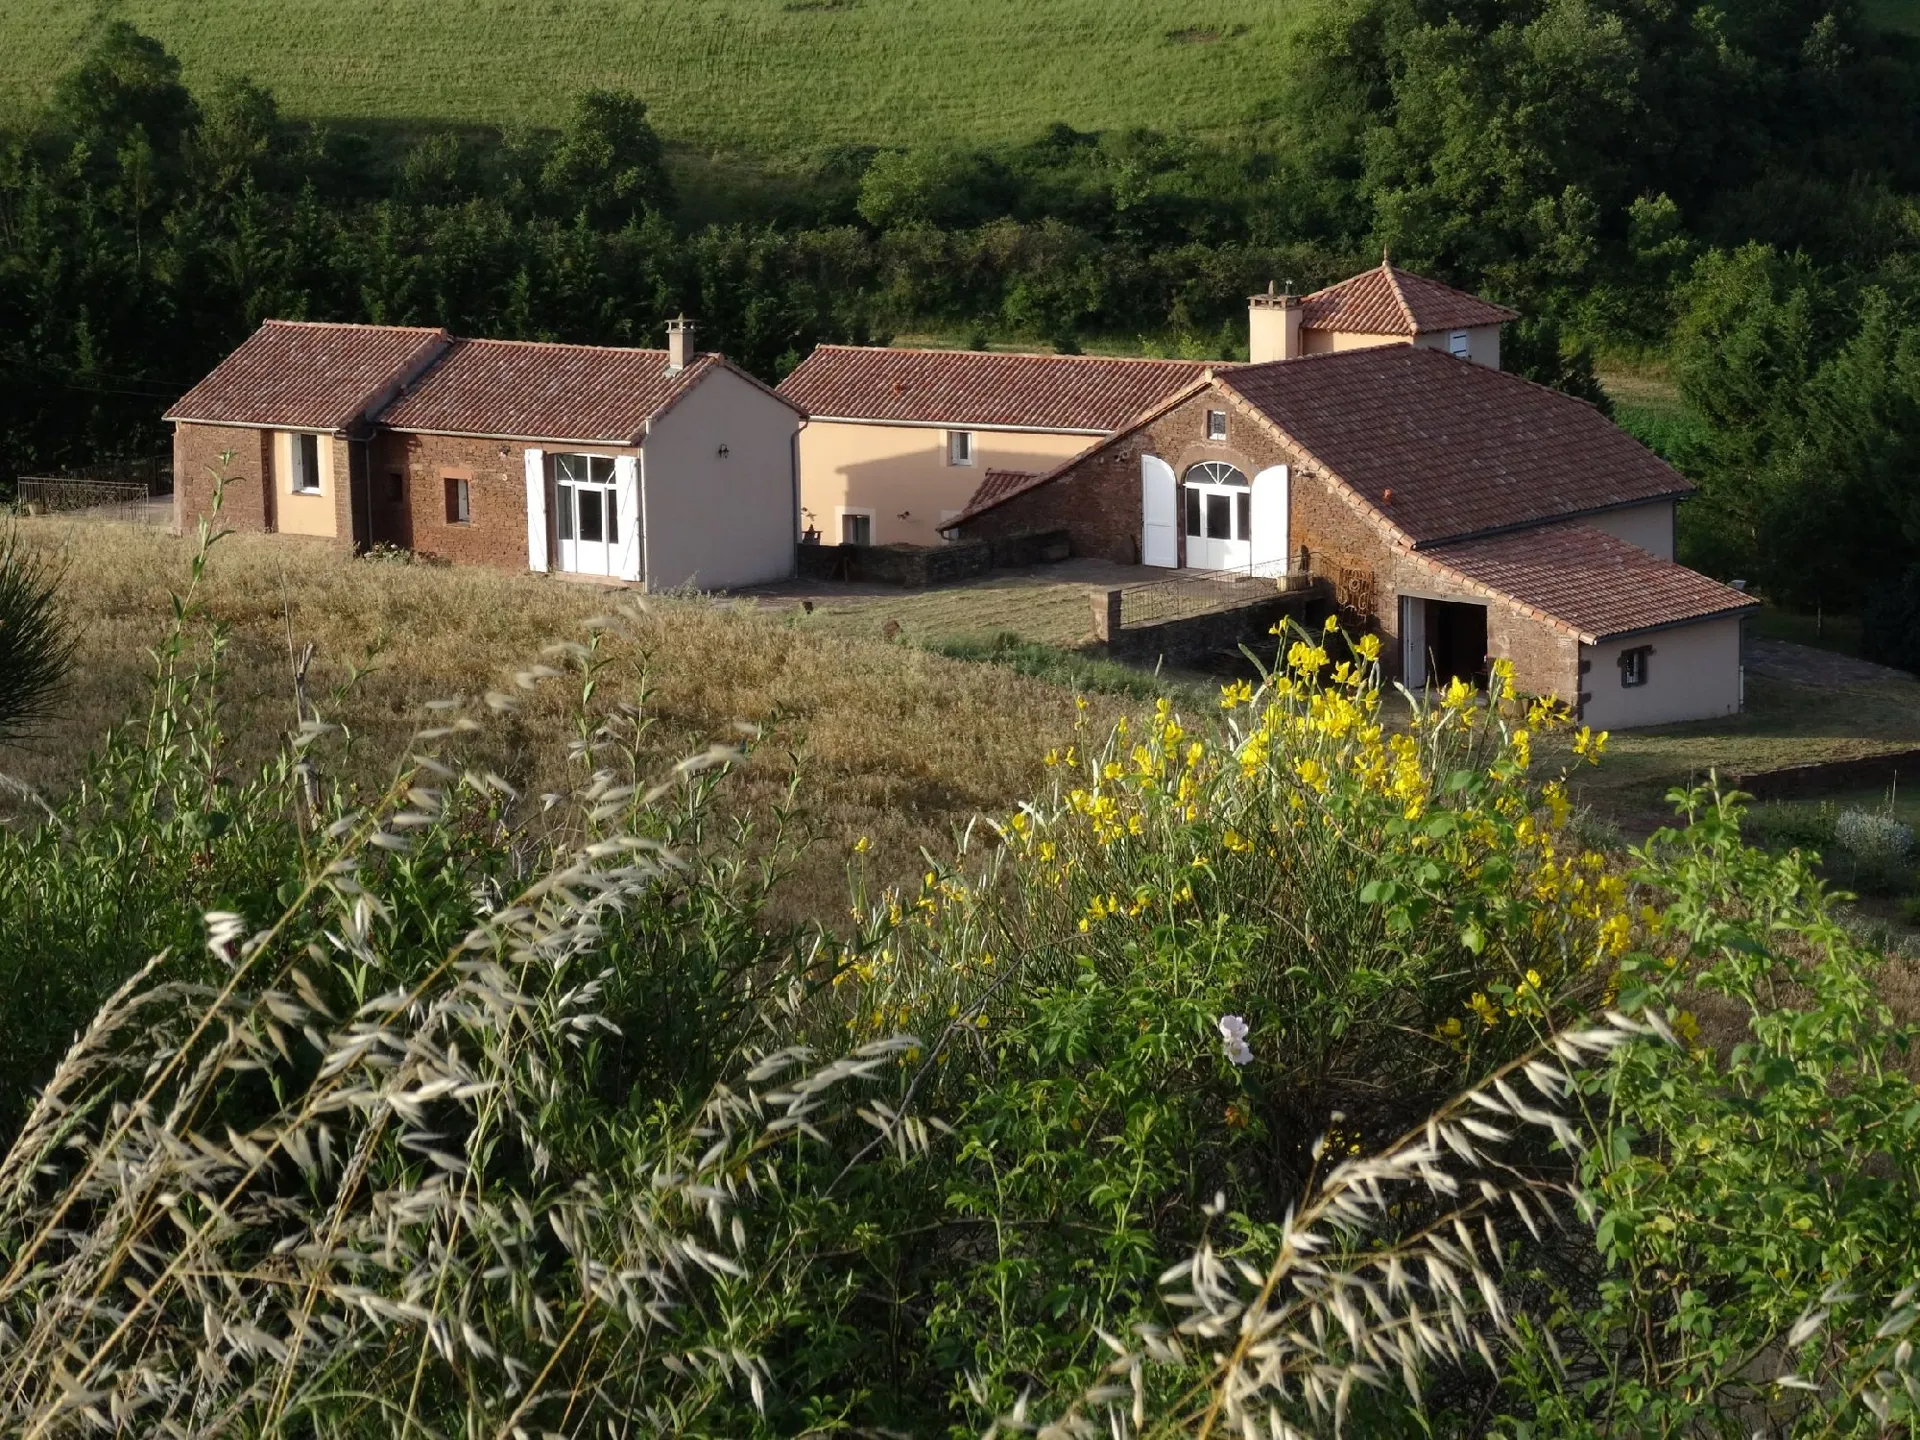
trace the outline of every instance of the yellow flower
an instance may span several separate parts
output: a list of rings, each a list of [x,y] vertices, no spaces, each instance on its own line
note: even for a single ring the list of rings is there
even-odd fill
[[[1357,650],[1364,661],[1371,662],[1378,660],[1381,653],[1381,642],[1378,636],[1373,634],[1366,634],[1358,641]]]
[[[1330,614],[1325,620],[1323,628],[1324,632],[1330,634],[1338,630],[1339,626],[1338,614]]]
[[[1696,1017],[1689,1011],[1681,1010],[1671,1024],[1674,1031],[1689,1049],[1696,1048],[1700,1032],[1700,1028]]]
[[[868,853],[872,847],[869,837],[862,835],[856,841],[852,848],[854,853],[859,854]]]
[[[1499,1018],[1498,1008],[1494,1004],[1485,994],[1477,993],[1470,998],[1469,1006],[1480,1019],[1485,1027],[1490,1029],[1497,1025]]]
[[[1224,831],[1222,839],[1224,844],[1229,851],[1237,853],[1248,851],[1252,847],[1236,830],[1229,828]]]

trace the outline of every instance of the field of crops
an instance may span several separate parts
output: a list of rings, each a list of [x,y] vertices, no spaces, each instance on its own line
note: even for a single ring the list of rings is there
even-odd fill
[[[1285,74],[1287,33],[1304,0],[963,0],[392,0],[121,0],[86,6],[72,0],[11,0],[0,16],[0,118],[43,101],[54,79],[109,19],[130,20],[180,55],[194,88],[222,73],[244,72],[275,90],[287,112],[301,117],[542,124],[560,115],[575,90],[599,85],[631,88],[650,100],[658,128],[672,141],[776,153],[828,144],[1023,138],[1056,119],[1084,128],[1227,129],[1258,120]]]

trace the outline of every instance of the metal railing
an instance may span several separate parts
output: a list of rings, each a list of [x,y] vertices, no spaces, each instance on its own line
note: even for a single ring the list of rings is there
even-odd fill
[[[1121,591],[1120,624],[1124,628],[1161,623],[1237,608],[1272,595],[1289,571],[1285,561],[1231,570],[1183,570],[1165,580],[1127,587]]]
[[[161,490],[151,479],[147,482],[98,479],[81,476],[22,476],[17,483],[17,501],[21,510],[28,515],[60,514],[72,518],[107,520],[140,524],[165,525],[171,522],[171,486]]]

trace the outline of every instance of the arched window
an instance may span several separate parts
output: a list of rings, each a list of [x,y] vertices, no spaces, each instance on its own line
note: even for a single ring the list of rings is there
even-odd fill
[[[1222,461],[1210,460],[1197,463],[1189,468],[1184,477],[1184,484],[1193,485],[1248,487],[1250,482],[1241,471],[1232,465]]]

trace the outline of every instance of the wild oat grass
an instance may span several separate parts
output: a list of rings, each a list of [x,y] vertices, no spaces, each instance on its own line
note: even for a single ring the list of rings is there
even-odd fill
[[[720,796],[751,772],[754,726],[667,764],[645,691],[606,660],[617,642],[644,649],[660,615],[636,610],[417,715],[379,782],[315,697],[263,767],[244,770],[219,722],[225,649],[200,623],[210,566],[200,554],[177,623],[162,633],[149,703],[42,822],[0,835],[0,1029],[12,1043],[50,1024],[16,980],[49,972],[102,1001],[69,1050],[31,1073],[39,1092],[0,1165],[0,1426],[23,1435],[1039,1434],[1053,1436],[1893,1435],[1920,1415],[1920,1092],[1901,1067],[1918,1039],[1874,993],[1879,958],[1839,921],[1804,860],[1742,846],[1737,802],[1701,789],[1674,795],[1685,819],[1624,862],[1581,845],[1563,775],[1538,769],[1534,737],[1569,728],[1553,706],[1451,689],[1396,730],[1383,723],[1373,641],[1291,636],[1279,673],[1224,688],[1207,723],[1164,698],[1149,716],[1105,722],[1084,708],[1028,798],[975,824],[961,853],[901,888],[854,867],[850,928],[783,924],[767,908],[781,870],[809,845],[783,802],[721,819]],[[490,765],[500,733],[557,736],[553,791],[530,792]],[[1710,993],[1744,1022],[1738,1045],[1706,1044],[1684,997]],[[1567,752],[1597,763],[1607,738],[1572,729]]]
[[[754,814],[783,796],[796,764],[806,772],[805,811],[820,835],[784,888],[794,913],[841,913],[845,857],[863,836],[887,874],[917,873],[920,849],[950,854],[954,835],[978,811],[1007,807],[1039,782],[1043,750],[1069,736],[1076,715],[1071,692],[991,666],[972,665],[810,624],[802,614],[765,615],[744,604],[663,598],[600,642],[608,684],[646,687],[654,758],[663,763],[730,734],[735,721],[765,727],[765,739],[725,800],[735,814]],[[484,694],[550,642],[584,637],[586,623],[613,610],[619,592],[468,568],[347,559],[326,548],[275,538],[229,535],[212,553],[202,593],[209,620],[226,633],[222,697],[234,764],[254,767],[275,752],[294,718],[297,659],[313,645],[305,692],[353,734],[366,779],[382,774],[430,699]],[[61,600],[78,642],[71,685],[49,735],[0,752],[0,770],[56,795],[70,788],[107,728],[137,709],[193,542],[132,527],[37,520],[20,522],[22,550],[63,568]],[[489,766],[529,792],[563,789],[566,706],[542,694],[480,740]],[[1095,714],[1108,718],[1126,701],[1095,696]]]

